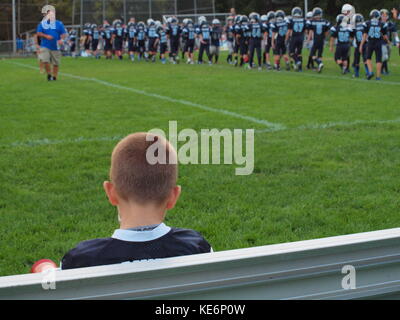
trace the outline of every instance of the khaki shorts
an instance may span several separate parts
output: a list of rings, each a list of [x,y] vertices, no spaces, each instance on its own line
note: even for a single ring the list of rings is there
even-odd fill
[[[61,52],[56,50],[50,50],[47,48],[41,47],[39,51],[39,55],[38,56],[39,60],[45,63],[50,63],[56,66],[57,66],[60,64],[61,58]]]

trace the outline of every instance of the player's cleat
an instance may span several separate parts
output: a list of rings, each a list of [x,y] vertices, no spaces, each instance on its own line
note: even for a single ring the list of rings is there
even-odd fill
[[[47,74],[47,79],[48,81],[52,81],[53,80],[51,75],[49,74]]]
[[[272,70],[273,68],[271,64],[267,64],[267,70]]]
[[[262,67],[260,65],[258,68],[258,71],[262,71]]]
[[[323,69],[324,65],[323,63],[320,63],[317,70],[319,74],[320,73],[321,73]]]
[[[381,78],[380,77],[376,77],[376,79],[377,81],[381,81]]]
[[[371,80],[374,76],[374,75],[373,71],[371,74],[370,72],[367,76],[367,80]]]
[[[290,63],[288,62],[286,62],[286,71],[290,71],[291,70]]]

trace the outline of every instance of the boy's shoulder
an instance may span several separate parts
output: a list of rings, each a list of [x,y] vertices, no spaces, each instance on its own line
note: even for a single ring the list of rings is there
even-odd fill
[[[88,240],[83,241],[77,244],[75,248],[72,249],[64,255],[61,262],[62,266],[62,269],[85,267],[94,265],[91,261],[95,261],[100,252],[106,248],[113,240],[113,239],[109,237],[107,238],[100,238]]]
[[[150,236],[144,232],[142,237],[137,231],[129,240],[129,235],[130,231],[115,232],[113,236],[109,238],[102,238],[89,240],[81,242],[64,256],[62,260],[62,269],[68,269],[118,263],[135,260],[164,258],[176,256],[187,255],[211,252],[212,250],[210,245],[199,232],[191,229],[175,228],[163,227],[167,232],[163,233],[158,236]],[[115,231],[121,231],[120,229]]]

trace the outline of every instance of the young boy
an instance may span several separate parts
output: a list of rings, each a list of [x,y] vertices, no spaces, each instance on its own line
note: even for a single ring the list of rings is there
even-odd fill
[[[335,54],[335,60],[341,70],[343,75],[347,73],[348,64],[348,60],[349,56],[351,43],[354,37],[353,30],[348,22],[344,22],[345,15],[341,14],[336,17],[337,24],[331,28],[330,51],[334,53],[334,46],[335,38],[337,42]]]
[[[355,41],[354,60],[353,64],[354,70],[354,76],[355,78],[359,78],[360,74],[360,69],[361,57],[363,58],[364,66],[367,74],[369,72],[368,67],[366,63],[366,44],[365,42],[363,50],[364,55],[361,55],[360,51],[360,47],[363,37],[365,25],[364,24],[364,17],[360,14],[355,14],[353,19],[354,21],[354,33]]]
[[[286,70],[289,71],[290,69],[289,56],[288,58],[286,43],[289,37],[288,26],[289,24],[287,20],[285,20],[285,14],[282,10],[278,10],[275,15],[275,22],[272,28],[273,32],[272,41],[272,45],[274,56],[274,68],[276,71],[280,71],[280,63],[282,56],[286,64]]]
[[[214,57],[215,64],[219,63],[218,62],[220,50],[220,42],[222,35],[222,31],[221,25],[219,19],[213,19],[212,24],[211,34],[210,49],[211,61]]]
[[[313,40],[313,46],[310,53],[314,62],[318,65],[318,72],[321,73],[324,66],[322,58],[323,57],[323,53],[325,41],[326,36],[329,31],[331,27],[330,23],[327,20],[323,19],[323,10],[320,8],[314,8],[313,13],[313,20],[308,22],[308,27],[309,31],[308,40],[309,41]]]
[[[368,69],[367,79],[370,80],[374,77],[374,74],[372,64],[372,57],[375,52],[376,63],[377,69],[376,76],[376,80],[381,80],[382,62],[382,45],[383,39],[386,43],[390,43],[387,36],[387,25],[380,21],[380,12],[375,9],[371,11],[370,16],[371,20],[366,22],[364,32],[363,38],[362,42],[360,46],[360,52],[362,55],[364,45],[367,41],[366,54]]]
[[[111,237],[84,241],[68,252],[62,259],[61,268],[66,269],[114,264],[136,260],[155,259],[211,252],[211,246],[199,233],[193,230],[167,227],[163,222],[167,211],[173,209],[181,192],[181,187],[176,184],[177,178],[177,156],[176,152],[170,143],[162,137],[147,133],[136,133],[128,136],[119,142],[113,151],[111,159],[110,181],[104,182],[104,189],[111,204],[117,207],[120,226]],[[156,152],[165,156],[165,163],[153,162],[151,155],[157,156]]]
[[[292,11],[292,18],[289,23],[289,35],[290,39],[289,50],[289,54],[291,58],[294,62],[294,67],[295,71],[301,72],[303,63],[302,53],[307,20],[303,16],[303,10],[299,7],[295,7]]]

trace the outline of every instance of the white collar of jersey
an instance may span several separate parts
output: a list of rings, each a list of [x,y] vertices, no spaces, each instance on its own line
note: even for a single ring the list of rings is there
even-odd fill
[[[113,234],[112,238],[124,241],[137,242],[142,242],[154,240],[159,238],[163,236],[169,232],[171,228],[162,223],[155,228],[151,230],[142,231],[138,231],[123,229],[116,229]]]

